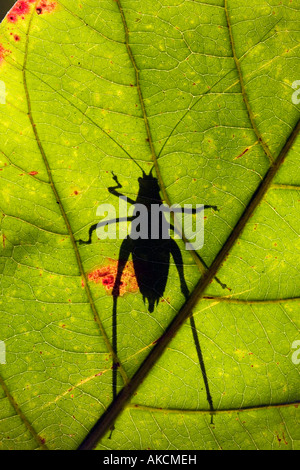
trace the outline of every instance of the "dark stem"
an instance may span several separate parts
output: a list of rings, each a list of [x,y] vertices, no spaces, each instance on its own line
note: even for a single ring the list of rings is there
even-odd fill
[[[202,297],[206,289],[224,262],[229,252],[240,236],[250,218],[264,197],[273,179],[280,167],[298,135],[300,128],[300,120],[298,120],[293,130],[287,140],[274,164],[270,167],[263,180],[253,195],[253,196],[229,237],[215,259],[211,266],[199,281],[191,295],[167,328],[165,334],[161,336],[147,357],[141,365],[130,381],[121,391],[117,396],[115,400],[102,415],[90,432],[78,448],[78,450],[91,450],[96,446],[100,438],[104,436],[118,417],[141,383],[144,380],[163,353],[170,342],[190,315],[192,310]]]

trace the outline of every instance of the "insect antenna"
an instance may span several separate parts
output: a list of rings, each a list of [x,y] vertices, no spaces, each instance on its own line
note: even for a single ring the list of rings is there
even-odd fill
[[[141,171],[142,171],[143,175],[145,175],[145,171],[143,169],[135,159],[122,147],[121,147],[122,149],[131,160],[138,166]]]
[[[152,173],[155,167],[155,166],[154,164],[151,168],[150,173],[149,171],[149,175],[153,176]]]
[[[143,175],[145,175],[145,171],[143,169],[139,164],[130,154],[125,151],[132,161],[138,166],[141,171],[142,171]]]

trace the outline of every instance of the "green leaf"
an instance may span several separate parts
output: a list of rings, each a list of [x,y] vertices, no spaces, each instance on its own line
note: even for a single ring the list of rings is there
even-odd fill
[[[1,259],[0,363],[5,345],[7,363],[0,366],[0,449],[74,449],[87,446],[105,449],[299,449],[299,370],[297,351],[299,336],[300,161],[299,108],[294,82],[299,80],[299,9],[294,1],[222,0],[201,1],[73,0],[26,0],[17,2],[0,26],[0,111]],[[99,204],[110,203],[119,211],[119,200],[106,189],[115,185],[111,171],[118,177],[124,195],[136,200],[141,172],[133,159],[148,173],[154,164],[163,199],[168,204],[216,205],[220,211],[205,210],[205,244],[199,252],[186,250],[185,240],[176,240],[183,257],[185,278],[191,294],[186,302],[173,258],[164,296],[151,314],[138,290],[131,259],[123,277],[122,293],[117,302],[117,358],[112,336],[113,284],[122,240],[99,240],[94,233],[92,245],[78,245],[78,239],[87,240],[90,226],[100,221],[96,213]],[[201,368],[191,326],[194,320],[204,362]],[[119,363],[117,386],[119,394],[113,401],[113,360]],[[207,398],[207,386],[212,398],[212,407]]]

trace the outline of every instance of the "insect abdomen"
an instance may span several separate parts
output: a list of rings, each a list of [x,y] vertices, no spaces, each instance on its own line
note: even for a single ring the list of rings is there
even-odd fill
[[[155,240],[136,240],[132,256],[136,277],[139,288],[144,300],[147,299],[148,303],[148,309],[151,314],[164,293],[168,277],[170,257],[170,254],[167,241]]]

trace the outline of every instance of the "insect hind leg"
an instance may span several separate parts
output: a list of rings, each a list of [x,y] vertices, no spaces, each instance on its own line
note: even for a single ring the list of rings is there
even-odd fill
[[[209,387],[208,380],[202,352],[194,319],[193,314],[191,314],[190,319],[190,323],[194,342],[199,362],[200,367],[204,382],[206,391],[207,400],[210,408],[211,413],[211,423],[213,423],[213,415],[214,409],[213,402]],[[181,290],[186,299],[189,297],[189,291],[184,277],[183,262],[181,253],[179,248],[174,240],[170,238],[170,250],[177,268],[180,280],[181,286]]]
[[[131,244],[131,240],[129,236],[123,240],[120,250],[116,278],[114,284],[112,293],[113,297],[113,308],[112,331],[112,345],[115,355],[117,355],[117,298],[119,297],[120,291],[121,279],[124,269],[129,257],[132,248]],[[117,373],[118,365],[114,361],[113,366],[113,400],[117,395]]]
[[[170,239],[169,243],[170,251],[173,257],[178,273],[180,280],[182,294],[184,295],[186,299],[189,297],[189,291],[184,277],[183,262],[181,252],[178,246],[174,240]]]
[[[125,222],[129,222],[133,220],[134,218],[134,216],[129,216],[131,217],[123,217],[109,220],[105,220],[96,224],[92,225],[89,230],[89,238],[87,241],[81,240],[83,239],[78,240],[78,243],[81,245],[86,245],[91,244],[92,235],[94,231],[102,226],[103,226],[115,223]]]
[[[122,244],[120,249],[118,262],[117,273],[112,293],[113,297],[118,297],[119,295],[119,291],[121,283],[121,279],[123,271],[127,262],[131,252],[132,252],[132,241],[131,239],[128,235],[127,238],[123,240]]]
[[[81,240],[83,239],[78,240],[78,243],[81,245],[87,245],[91,244],[92,240],[92,236],[93,232],[97,229],[97,225],[99,224],[95,224],[91,226],[89,230],[89,237],[87,241]]]
[[[193,314],[190,317],[190,323],[192,331],[194,341],[201,370],[205,386],[207,398],[211,413],[211,424],[213,424],[213,417],[214,409],[213,402],[209,387],[207,374],[205,366],[202,352],[199,340],[197,331]]]
[[[113,297],[113,305],[112,328],[112,347],[116,358],[117,354],[117,300],[119,296],[122,274],[129,257],[132,248],[131,245],[131,240],[128,236],[122,243],[120,250],[116,278],[114,284],[112,293]],[[119,365],[113,359],[112,374],[112,384],[113,400],[115,400],[117,393],[117,373]],[[114,425],[112,425],[110,434],[109,438],[111,439],[114,429]]]

